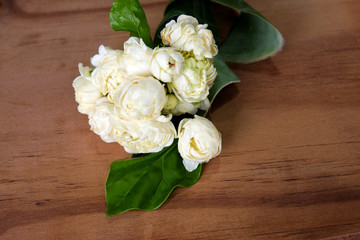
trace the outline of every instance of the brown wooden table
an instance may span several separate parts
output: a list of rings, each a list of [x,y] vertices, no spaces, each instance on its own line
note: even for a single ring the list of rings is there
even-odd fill
[[[360,231],[360,4],[358,0],[278,1],[250,0],[248,1],[276,25],[286,38],[286,45],[281,54],[269,60],[248,65],[230,64],[231,69],[241,78],[242,82],[227,88],[218,96],[209,116],[223,135],[223,153],[205,165],[200,181],[190,188],[176,189],[166,203],[155,212],[131,211],[106,219],[105,212],[104,184],[111,161],[129,156],[117,143],[107,144],[89,130],[87,117],[77,112],[72,82],[77,75],[77,62],[89,63],[89,58],[95,54],[100,43],[119,49],[128,36],[126,32],[115,32],[110,28],[108,17],[111,1],[81,0],[72,1],[0,0],[0,143],[0,239],[320,239]],[[167,1],[163,0],[142,1],[153,33],[160,21]]]

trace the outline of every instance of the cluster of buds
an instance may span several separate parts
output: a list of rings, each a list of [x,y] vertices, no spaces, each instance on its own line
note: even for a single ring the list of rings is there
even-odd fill
[[[134,37],[129,38],[124,44],[124,50],[116,50],[100,45],[98,54],[91,58],[91,67],[85,67],[80,62],[79,66],[80,76],[74,80],[73,85],[79,112],[88,115],[91,128],[104,142],[119,142],[128,153],[146,153],[157,152],[172,144],[175,138],[179,138],[178,149],[182,157],[185,168],[189,171],[196,169],[199,163],[207,162],[221,152],[221,135],[211,122],[205,118],[196,116],[192,119],[182,119],[177,131],[171,120],[173,116],[189,113],[195,115],[198,109],[206,110],[211,106],[207,97],[217,75],[213,62],[213,58],[218,52],[212,33],[205,24],[199,24],[197,20],[191,16],[181,15],[176,19],[169,22],[161,32],[161,36],[164,46],[153,49],[147,47],[141,39]]]

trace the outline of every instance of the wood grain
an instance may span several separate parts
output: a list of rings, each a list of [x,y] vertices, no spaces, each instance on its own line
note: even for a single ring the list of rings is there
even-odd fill
[[[230,67],[243,81],[226,88],[217,98],[209,116],[223,134],[223,149],[221,155],[207,164],[198,183],[190,188],[176,189],[161,208],[153,212],[131,211],[106,219],[105,212],[104,184],[111,161],[129,156],[118,144],[107,144],[89,130],[87,117],[77,112],[72,82],[77,75],[77,62],[89,63],[89,58],[95,54],[100,43],[119,49],[129,34],[111,31],[108,20],[111,1],[80,0],[70,1],[9,0],[0,2],[0,107],[1,111],[0,126],[0,239],[318,239],[360,231],[360,16],[360,4],[357,0],[279,1],[248,0],[282,32],[286,40],[286,47],[278,56],[258,63],[244,65],[232,63]],[[161,19],[167,1],[142,1],[153,33]],[[229,29],[225,13],[217,17],[221,29]]]

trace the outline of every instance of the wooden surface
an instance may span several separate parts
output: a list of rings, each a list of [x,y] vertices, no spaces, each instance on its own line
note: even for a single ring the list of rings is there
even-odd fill
[[[247,65],[229,64],[232,70],[241,78],[242,82],[227,88],[218,96],[209,117],[223,134],[223,153],[205,165],[200,181],[190,188],[176,189],[162,207],[153,212],[131,211],[107,219],[104,186],[110,162],[129,156],[117,143],[107,144],[89,130],[87,117],[77,112],[72,82],[77,75],[77,62],[89,63],[89,58],[95,54],[100,43],[119,49],[129,34],[110,30],[108,16],[111,1],[0,0],[0,110],[0,239],[318,239],[360,231],[360,4],[358,0],[278,1],[248,0],[252,5],[276,25],[286,38],[286,45],[281,54],[269,60]],[[166,4],[165,0],[142,1],[153,33],[160,21]],[[221,16],[220,28],[229,27]]]

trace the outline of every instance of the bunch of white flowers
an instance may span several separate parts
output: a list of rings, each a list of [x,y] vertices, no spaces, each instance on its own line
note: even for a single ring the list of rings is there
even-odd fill
[[[105,142],[118,142],[130,153],[144,153],[157,152],[172,144],[175,138],[179,138],[178,149],[182,157],[185,168],[189,171],[196,169],[199,163],[207,162],[221,152],[221,135],[211,122],[205,118],[197,116],[193,119],[183,119],[180,123],[177,132],[171,120],[173,116],[189,113],[194,115],[198,109],[206,110],[211,106],[207,96],[217,74],[216,70],[213,64],[213,57],[217,54],[218,50],[211,31],[207,29],[207,25],[199,24],[195,18],[185,15],[181,15],[176,19],[169,22],[161,32],[161,36],[164,46],[153,49],[147,47],[141,39],[134,37],[129,38],[124,44],[124,50],[114,50],[109,47],[99,46],[99,53],[91,58],[92,67],[85,67],[80,62],[79,66],[80,76],[74,80],[73,85],[79,112],[88,115],[91,128]]]

